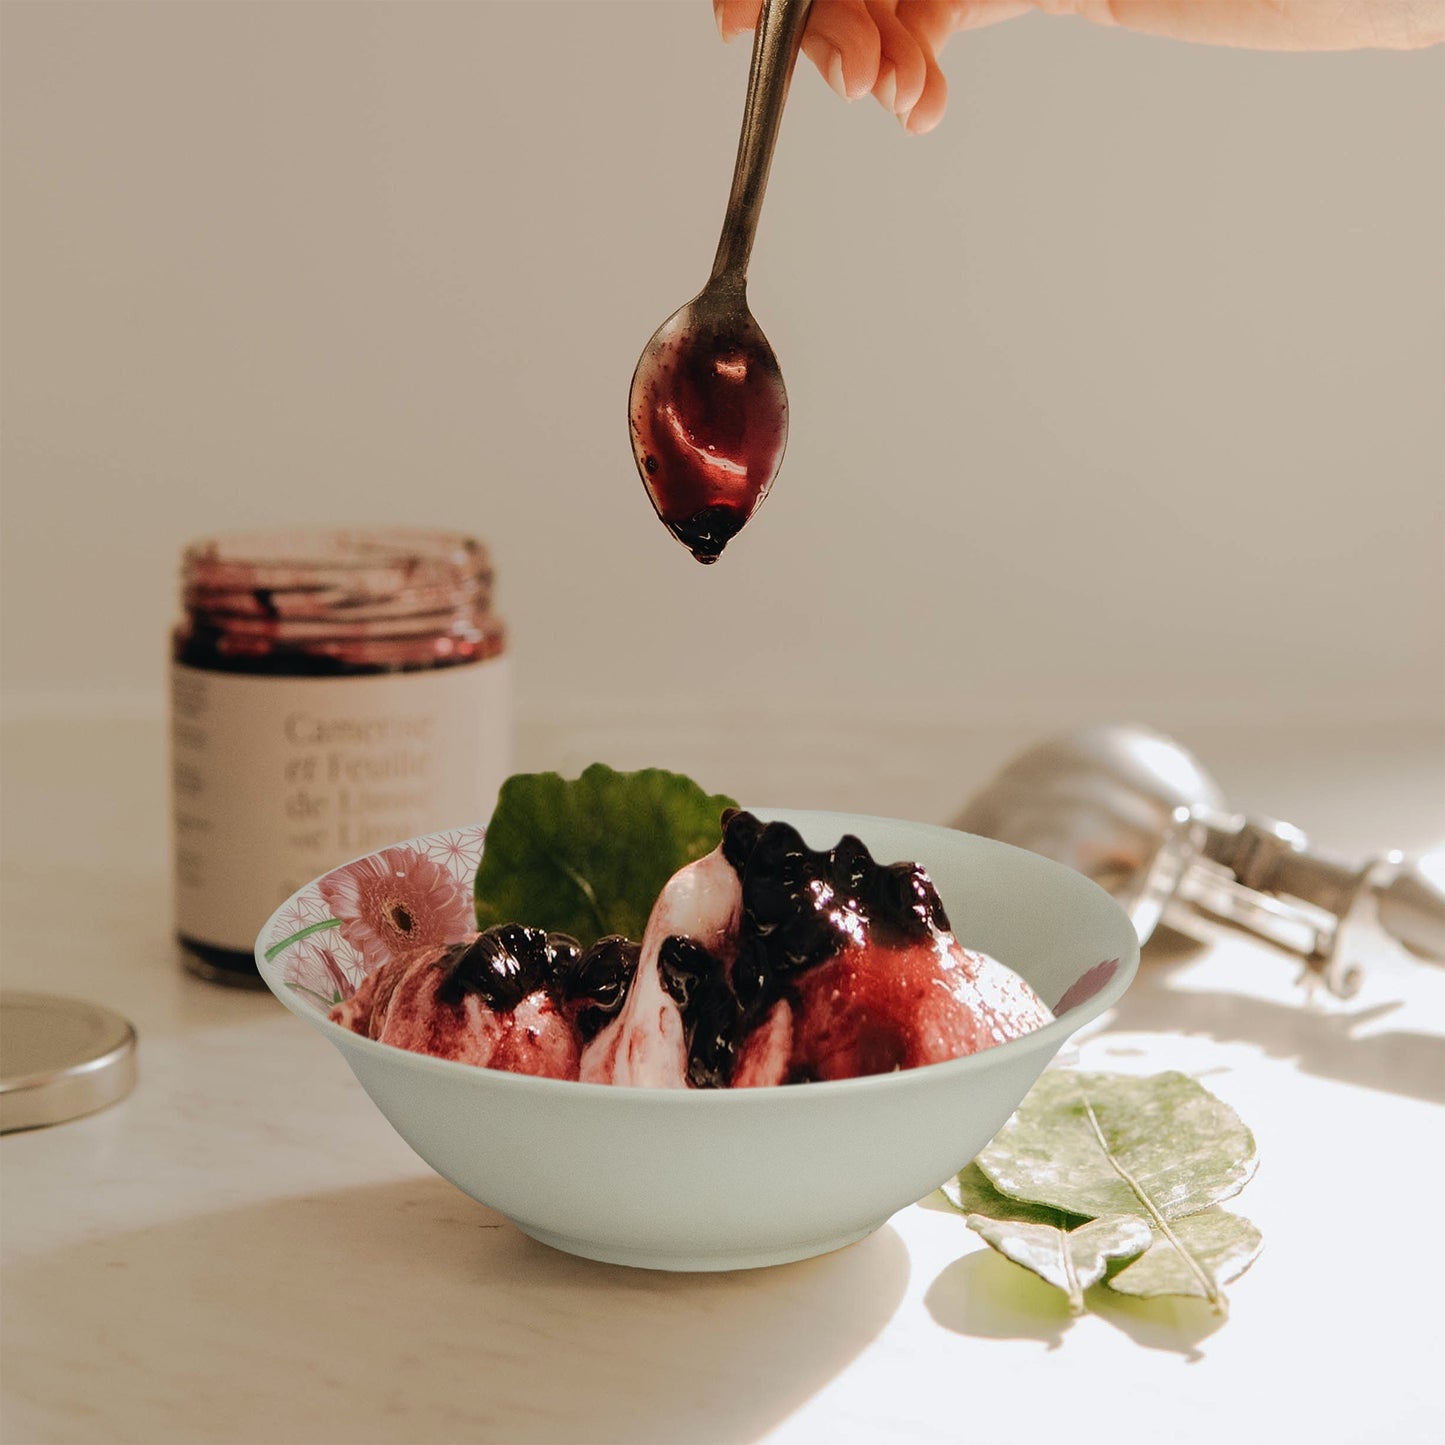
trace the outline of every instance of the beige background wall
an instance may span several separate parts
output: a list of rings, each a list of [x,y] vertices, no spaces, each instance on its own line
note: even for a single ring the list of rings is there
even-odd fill
[[[791,448],[774,496],[717,568],[699,569],[652,519],[628,451],[623,405],[632,366],[651,329],[705,277],[729,176],[748,55],[718,43],[706,0],[647,3],[6,3],[3,7],[4,417],[4,701],[9,712],[159,709],[178,548],[206,530],[345,520],[475,528],[495,545],[525,724],[609,728],[770,727],[801,756],[813,721],[846,739],[853,721],[895,715],[900,729],[991,723],[1030,731],[1083,717],[1135,715],[1161,722],[1439,719],[1445,687],[1441,567],[1445,460],[1445,70],[1441,52],[1283,57],[1203,50],[1037,17],[954,40],[945,57],[955,98],[942,130],[910,140],[869,101],[846,109],[808,68],[795,86],[754,261],[753,306],[780,354],[794,403]]]

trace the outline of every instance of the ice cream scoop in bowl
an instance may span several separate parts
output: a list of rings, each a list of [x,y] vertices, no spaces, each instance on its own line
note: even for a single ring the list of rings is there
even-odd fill
[[[715,1270],[761,1266],[818,1255],[860,1239],[957,1172],[999,1129],[1071,1033],[1116,1002],[1138,969],[1138,939],[1127,917],[1102,889],[1060,864],[1003,844],[932,825],[844,814],[754,808],[759,819],[787,821],[817,850],[855,834],[879,861],[915,860],[927,868],[959,941],[1008,964],[1057,1015],[1043,1026],[964,1057],[863,1077],[750,1088],[649,1088],[526,1075],[423,1054],[353,1032],[327,1016],[385,959],[388,931],[401,919],[412,943],[461,939],[471,928],[471,885],[486,839],[481,826],[417,839],[356,861],[300,889],[269,921],[256,944],[261,975],[283,1003],[333,1042],[389,1122],[431,1168],[538,1240],[575,1254],[614,1263],[673,1270]]]

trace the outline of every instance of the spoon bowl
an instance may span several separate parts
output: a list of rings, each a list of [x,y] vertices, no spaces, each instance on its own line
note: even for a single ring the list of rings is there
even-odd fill
[[[774,350],[748,308],[743,286],[713,282],[662,324],[645,347],[634,374],[628,403],[632,445],[641,478],[660,520],[701,563],[712,564],[765,498],[779,467],[787,439],[789,401]]]

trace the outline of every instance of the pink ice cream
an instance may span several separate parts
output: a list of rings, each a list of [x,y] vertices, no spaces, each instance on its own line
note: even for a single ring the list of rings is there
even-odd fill
[[[1014,972],[987,955],[963,949],[950,935],[940,934],[936,941],[906,947],[850,946],[800,979],[797,1001],[779,1000],[744,1042],[732,1083],[734,1087],[778,1084],[799,1076],[823,1080],[855,1077],[940,1062],[976,1052],[1041,1026],[1054,1016]]]
[[[828,852],[811,851],[792,827],[729,810],[718,849],[672,875],[651,910],[640,945],[609,937],[585,950],[568,936],[507,924],[442,948],[427,949],[384,964],[330,1016],[350,1029],[398,1046],[488,1067],[595,1083],[653,1087],[750,1087],[848,1078],[926,1065],[977,1052],[1040,1027],[1055,1017],[1029,985],[1003,963],[959,945],[926,870],[914,863],[878,865],[858,839],[846,836]]]
[[[635,957],[635,949],[620,939],[605,939],[584,954],[574,938],[506,924],[448,945],[425,948],[396,957],[370,973],[355,994],[332,1008],[329,1018],[354,1032],[417,1052],[506,1071],[577,1080],[584,1042],[595,1033],[600,1014],[613,1013],[620,998]]]
[[[633,990],[620,1014],[582,1055],[581,1077],[609,1083],[745,1087],[852,1077],[914,1067],[970,1054],[1037,1028],[1054,1017],[1034,991],[1006,965],[957,943],[930,879],[917,864],[877,865],[857,838],[845,838],[829,853],[810,851],[793,828],[730,812],[718,850],[673,876],[649,918]]]
[[[425,949],[383,965],[368,976],[357,993],[331,1010],[332,1020],[376,1040],[434,1056],[482,1066],[563,1079],[577,1079],[581,1049],[574,1028],[542,988],[527,994],[510,1009],[495,1012],[477,992],[466,993],[453,1002],[443,997],[452,974],[448,966],[455,946]]]
[[[648,918],[636,974],[623,1010],[586,1049],[581,1064],[582,1081],[661,1087],[687,1086],[688,1042],[679,1005],[663,985],[659,970],[659,954],[666,939],[679,936],[696,940],[722,956],[734,947],[741,913],[741,882],[720,848],[678,871],[663,888]]]

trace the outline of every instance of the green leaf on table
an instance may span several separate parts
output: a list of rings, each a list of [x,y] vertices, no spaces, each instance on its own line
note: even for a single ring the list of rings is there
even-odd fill
[[[573,781],[552,772],[514,775],[503,783],[486,835],[483,856],[475,878],[475,909],[479,929],[508,922],[572,934],[585,946],[614,932],[639,940],[655,899],[673,872],[713,850],[721,839],[721,812],[737,803],[723,795],[709,795],[687,777],[657,768],[625,773],[595,763]]]
[[[1103,1279],[1111,1261],[1137,1258],[1150,1248],[1154,1233],[1146,1221],[1131,1215],[1111,1216],[1090,1221],[1067,1230],[1045,1223],[994,1219],[974,1212],[967,1217],[967,1226],[982,1236],[991,1247],[1066,1293],[1072,1313],[1084,1312],[1083,1290]]]
[[[1128,1216],[1147,1223],[1157,1236],[1146,1257],[1117,1274],[1119,1280],[1137,1271],[1121,1291],[1202,1295],[1221,1313],[1226,1309],[1220,1282],[1238,1276],[1259,1250],[1258,1232],[1247,1222],[1211,1208],[1237,1193],[1254,1173],[1257,1161],[1254,1138],[1231,1108],[1184,1074],[1173,1072],[1144,1077],[1059,1070],[1046,1071],[1010,1120],[976,1158],[977,1172],[994,1192],[1010,1202],[1008,1214],[991,1204],[971,1179],[977,1214],[1019,1222],[1019,1204],[1095,1219]],[[1185,1223],[1212,1210],[1211,1221],[1198,1225]],[[1029,1215],[1024,1222],[1059,1223]]]
[[[1194,1214],[1236,1194],[1253,1174],[1257,1163],[1254,1137],[1231,1108],[1183,1073],[1169,1072],[1147,1077],[1055,1070],[1045,1072],[1009,1121],[978,1156],[977,1163],[997,1189],[1011,1196],[1093,1218],[1114,1214],[1137,1214],[1155,1223]]]
[[[1218,1207],[1171,1222],[1172,1238],[1156,1232],[1148,1250],[1107,1281],[1109,1288],[1123,1294],[1147,1298],[1168,1295],[1208,1296],[1194,1265],[1202,1263],[1217,1286],[1228,1283],[1244,1273],[1262,1250],[1262,1234],[1249,1220]]]

